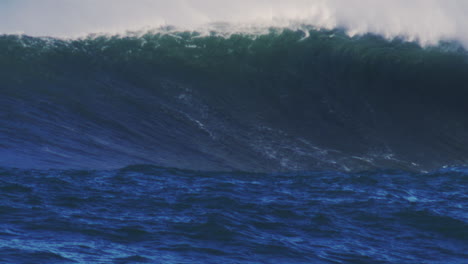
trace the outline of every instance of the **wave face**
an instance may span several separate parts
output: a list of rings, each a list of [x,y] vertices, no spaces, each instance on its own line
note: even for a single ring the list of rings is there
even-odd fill
[[[468,171],[464,169],[447,169],[428,174],[383,171],[372,173],[296,173],[275,175],[243,173],[204,173],[145,166],[134,166],[114,171],[67,171],[51,170],[45,171],[0,169],[0,197],[1,237],[0,259],[2,263],[226,263],[317,263],[322,264],[389,263],[467,263],[468,223],[466,191],[468,185]]]
[[[214,33],[203,35],[193,32],[172,32],[169,28],[166,32],[154,32],[136,36],[96,36],[75,40],[64,40],[7,35],[0,36],[0,165],[5,167],[34,168],[84,168],[99,169],[118,168],[132,164],[152,164],[168,167],[203,170],[281,171],[322,169],[341,170],[362,170],[376,168],[398,168],[414,170],[429,170],[443,166],[465,164],[468,159],[468,103],[468,67],[466,52],[452,43],[424,49],[417,45],[399,40],[388,41],[373,35],[350,37],[340,30],[324,31],[271,30],[268,34],[257,35],[235,34],[224,36]]]

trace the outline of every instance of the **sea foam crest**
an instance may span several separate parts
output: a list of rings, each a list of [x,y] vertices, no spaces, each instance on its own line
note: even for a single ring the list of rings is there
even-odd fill
[[[0,33],[20,33],[38,36],[72,37],[81,36],[91,33],[107,33],[114,34],[134,30],[151,29],[169,25],[186,30],[209,30],[215,25],[229,31],[239,31],[254,32],[260,28],[281,27],[297,29],[298,25],[307,25],[324,29],[343,28],[351,35],[373,33],[389,38],[400,37],[410,41],[416,41],[424,45],[434,45],[442,41],[457,41],[468,47],[468,21],[468,2],[453,0],[391,0],[292,0],[288,1],[272,0],[240,0],[236,1],[210,0],[175,0],[171,1],[157,0],[102,0],[98,1],[90,0],[71,1],[53,0],[20,0],[16,1],[3,1],[0,5]]]

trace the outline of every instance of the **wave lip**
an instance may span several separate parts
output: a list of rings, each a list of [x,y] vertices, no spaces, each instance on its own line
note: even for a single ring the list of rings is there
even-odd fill
[[[122,33],[129,30],[138,30],[171,25],[184,30],[199,30],[215,23],[225,23],[245,28],[252,27],[274,27],[293,28],[297,25],[311,25],[316,28],[329,29],[343,28],[351,35],[372,33],[389,38],[401,37],[411,41],[417,41],[424,45],[436,45],[441,41],[457,41],[466,46],[468,42],[467,21],[468,4],[458,1],[424,1],[420,0],[409,2],[402,0],[389,1],[331,0],[320,0],[264,1],[260,0],[222,1],[207,0],[187,1],[138,0],[131,3],[121,0],[102,0],[98,2],[89,0],[77,2],[65,2],[58,0],[49,0],[39,3],[29,0],[3,2],[0,7],[0,32],[9,34],[21,32],[25,34],[37,36],[70,37],[81,36],[92,33]]]

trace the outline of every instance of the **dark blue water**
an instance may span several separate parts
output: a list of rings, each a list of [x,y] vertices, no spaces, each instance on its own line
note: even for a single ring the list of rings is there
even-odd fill
[[[360,263],[457,263],[468,263],[468,194],[468,170],[461,168],[446,169],[426,174],[417,174],[398,171],[383,171],[371,173],[354,173],[320,172],[277,174],[228,173],[209,173],[144,166],[133,166],[121,170],[101,171],[81,171],[0,169],[0,263]]]
[[[316,263],[353,264],[411,263],[468,264],[468,136],[468,53],[454,42],[426,48],[397,39],[390,41],[374,35],[349,37],[341,30],[319,30],[301,31],[272,29],[264,35],[234,34],[226,37],[216,33],[176,32],[170,28],[141,35],[97,36],[66,40],[7,35],[0,36],[0,263]]]

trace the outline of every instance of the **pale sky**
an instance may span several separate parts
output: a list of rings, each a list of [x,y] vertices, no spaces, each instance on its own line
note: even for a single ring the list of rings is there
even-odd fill
[[[244,28],[251,26],[275,26],[284,27],[300,24],[306,24],[325,28],[344,27],[350,34],[375,33],[391,38],[399,35],[426,44],[435,44],[440,40],[457,40],[468,46],[468,0],[286,0],[117,0],[0,0],[0,33],[21,33],[38,36],[75,37],[90,33],[115,33],[143,29],[156,28],[162,25],[170,25],[189,30],[198,29],[215,22],[228,22],[235,28],[240,25]]]

